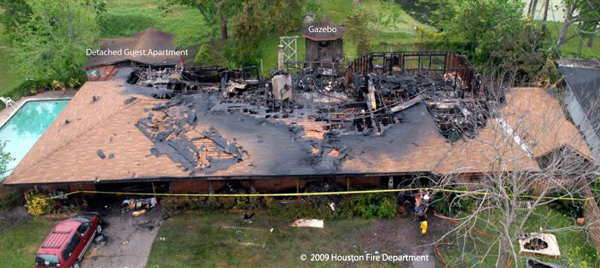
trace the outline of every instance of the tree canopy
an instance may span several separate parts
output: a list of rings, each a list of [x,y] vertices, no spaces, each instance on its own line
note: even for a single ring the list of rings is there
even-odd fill
[[[367,11],[360,7],[355,7],[351,14],[347,17],[344,23],[346,27],[346,35],[356,47],[357,53],[359,55],[367,53],[371,50],[372,31],[369,26],[369,22],[371,18],[371,16]]]
[[[17,64],[20,70],[31,78],[42,80],[54,80],[67,81],[71,79],[81,77],[83,73],[82,67],[87,60],[86,49],[96,49],[99,35],[98,25],[96,19],[97,11],[95,6],[90,5],[90,1],[80,0],[65,1],[47,0],[24,0],[31,13],[23,22],[16,25],[16,29],[13,33],[13,50],[17,60]]]
[[[541,69],[545,63],[549,46],[546,31],[535,26],[531,18],[523,18],[524,3],[519,0],[474,0],[472,1],[458,1],[446,4],[437,15],[437,22],[441,33],[429,35],[439,40],[448,48],[458,50],[468,55],[475,64],[491,64],[515,69],[524,74],[532,76]]]

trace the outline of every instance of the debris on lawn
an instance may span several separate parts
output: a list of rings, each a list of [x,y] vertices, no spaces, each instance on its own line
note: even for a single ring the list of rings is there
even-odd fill
[[[131,214],[135,217],[139,216],[146,213],[149,210],[153,208],[157,205],[157,199],[154,197],[150,198],[140,199],[125,199],[122,203],[122,207],[123,211],[128,211],[133,210],[135,211]]]
[[[565,266],[561,265],[552,263],[544,262],[541,261],[533,258],[526,258],[526,268],[568,268]]]
[[[104,233],[100,233],[99,236],[98,234],[94,240],[94,242],[98,244],[103,246],[106,245],[108,240]]]
[[[135,217],[139,216],[146,213],[147,210],[146,209],[143,209],[135,211],[131,214]]]
[[[309,182],[304,185],[304,193],[327,192],[338,192],[343,191],[346,189],[338,184],[334,182]],[[335,212],[335,207],[340,205],[343,197],[339,195],[320,195],[318,196],[310,196],[304,197],[305,200],[319,206],[327,206]]]
[[[324,228],[324,221],[319,219],[298,219],[289,225],[292,227],[305,227],[320,228]]]
[[[560,252],[558,244],[556,237],[552,234],[534,233],[525,233],[520,239],[519,237],[520,254],[540,255],[554,257],[560,257]]]
[[[219,226],[218,232],[220,233],[223,238],[223,242],[228,243],[232,243],[247,246],[257,246],[263,248],[265,247],[268,237],[272,232],[272,228],[271,231],[264,229],[247,227],[231,226]]]
[[[253,222],[252,219],[254,217],[255,213],[251,213],[251,214],[244,213],[243,216],[244,221],[248,223],[249,224],[251,224]]]

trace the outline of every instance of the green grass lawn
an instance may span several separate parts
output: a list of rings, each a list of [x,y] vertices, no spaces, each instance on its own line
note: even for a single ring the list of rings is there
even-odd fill
[[[525,232],[540,232],[540,228],[544,230],[567,228],[575,228],[571,230],[557,232],[553,232],[557,239],[562,256],[557,259],[540,256],[534,257],[547,262],[561,264],[570,267],[596,267],[591,263],[597,260],[597,254],[590,242],[585,230],[576,227],[575,219],[561,214],[557,211],[544,206],[536,208],[536,214],[528,220],[525,228]],[[475,259],[480,262],[480,267],[494,267],[498,248],[497,244],[492,246],[487,257],[481,252],[490,248],[492,240],[486,237],[475,234],[473,236],[480,241],[474,241],[466,242],[465,245]],[[444,248],[443,254],[446,259],[451,261],[447,263],[460,266],[465,264],[474,265],[466,254],[456,248]],[[498,236],[485,222],[481,221],[475,224],[475,228],[487,233],[492,236]],[[504,216],[496,211],[490,215],[489,219],[499,219]],[[520,257],[519,261],[522,265],[526,258]],[[518,251],[519,246],[515,243],[515,247]],[[583,266],[584,261],[589,266]],[[479,253],[474,249],[479,248]]]
[[[45,238],[52,229],[56,223],[56,221],[39,218],[33,218],[16,224],[10,223],[10,226],[2,226],[3,222],[0,222],[0,267],[33,267],[35,263],[35,253]]]
[[[210,30],[198,10],[176,5],[171,6],[169,13],[161,10],[156,0],[133,0],[129,1],[109,0],[107,3],[107,11],[103,16],[100,21],[102,37],[106,38],[111,37],[115,37],[130,36],[147,28],[151,27],[174,34],[174,41],[180,48],[184,48],[204,42],[208,41],[210,37]]]
[[[183,215],[176,216],[164,222],[155,240],[146,267],[303,267],[308,264],[300,260],[300,253],[328,253],[332,252],[350,254],[361,254],[351,241],[352,235],[368,226],[372,221],[359,219],[348,221],[327,222],[325,229],[307,228],[294,228],[287,226],[288,222],[261,214],[255,216],[256,221],[250,225],[242,223],[239,214],[223,214]],[[219,226],[241,226],[265,230],[264,232],[248,231],[238,233],[225,231]],[[265,247],[242,245],[238,242],[254,242],[258,244],[265,243]],[[166,238],[162,242],[161,237]],[[274,229],[272,233],[268,230]]]

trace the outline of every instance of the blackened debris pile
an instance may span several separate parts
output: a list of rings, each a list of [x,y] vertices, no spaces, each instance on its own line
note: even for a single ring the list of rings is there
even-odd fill
[[[487,99],[477,83],[474,72],[462,56],[446,53],[418,53],[394,54],[376,53],[358,59],[345,70],[301,68],[294,73],[284,70],[274,70],[269,79],[261,79],[255,66],[234,70],[217,67],[195,67],[189,70],[180,69],[140,70],[133,74],[130,83],[163,89],[167,98],[178,94],[213,93],[218,88],[220,100],[212,107],[211,112],[239,112],[256,117],[283,121],[287,124],[303,126],[293,130],[296,138],[308,138],[308,132],[322,132],[336,135],[381,134],[388,128],[403,121],[399,113],[421,102],[426,104],[442,135],[452,142],[466,138],[473,138],[486,124],[488,117]],[[215,137],[213,133],[204,131],[202,135],[218,144],[223,151],[240,159],[235,149]],[[170,127],[155,135],[159,138],[169,137],[182,128]],[[411,67],[407,59],[418,55],[417,67]],[[372,62],[375,56],[379,57],[381,64]],[[343,148],[334,148],[338,152],[343,153]],[[429,67],[423,66],[426,61]]]
[[[147,116],[138,120],[136,127],[153,142],[154,146],[151,150],[151,155],[157,157],[165,154],[173,161],[179,164],[181,169],[188,172],[191,178],[199,171],[210,172],[226,168],[231,165],[243,160],[240,148],[233,142],[222,137],[216,129],[212,128],[208,131],[200,132],[196,129],[196,111],[193,107],[192,99],[185,96],[178,96],[162,104],[155,105],[149,112]]]
[[[128,83],[148,87],[159,89],[159,94],[154,97],[161,98],[169,98],[177,94],[189,94],[198,92],[202,89],[202,85],[197,82],[184,79],[182,69],[172,68],[157,69],[143,68],[144,69],[139,69],[133,72],[128,80]]]

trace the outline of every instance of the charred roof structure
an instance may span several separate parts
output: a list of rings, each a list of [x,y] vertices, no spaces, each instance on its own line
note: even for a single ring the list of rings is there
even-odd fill
[[[587,146],[580,144],[581,138],[576,129],[565,117],[555,98],[544,89],[524,88],[507,90],[504,103],[495,102],[481,85],[476,74],[462,55],[453,53],[422,52],[418,53],[372,53],[356,60],[340,73],[328,68],[305,68],[293,73],[283,70],[274,71],[268,79],[259,78],[255,67],[232,70],[215,67],[200,67],[193,69],[163,68],[120,68],[112,80],[86,83],[4,183],[13,185],[68,184],[97,184],[152,181],[192,182],[232,180],[347,177],[376,181],[381,177],[421,174],[485,173],[494,170],[495,166],[485,161],[496,149],[507,159],[520,158],[503,168],[508,172],[516,169],[534,172],[544,168],[537,159],[561,148],[568,148],[588,159],[593,159]],[[538,125],[550,116],[561,126],[551,128]],[[510,145],[499,149],[489,145],[497,141],[504,141]],[[283,183],[269,183],[271,187],[290,187]],[[188,184],[181,185],[182,192],[191,189]]]
[[[561,73],[565,78],[566,84],[566,94],[565,101],[569,113],[580,130],[594,153],[596,159],[600,159],[600,63],[596,60],[574,59],[563,58],[559,62],[559,69]],[[600,165],[600,162],[595,163]]]
[[[304,25],[302,29],[302,34],[306,41],[305,63],[305,67],[309,67],[313,68],[318,67],[325,66],[329,68],[333,68],[341,63],[343,56],[343,39],[345,31],[345,27],[328,22],[325,16],[323,16],[322,20]]]

